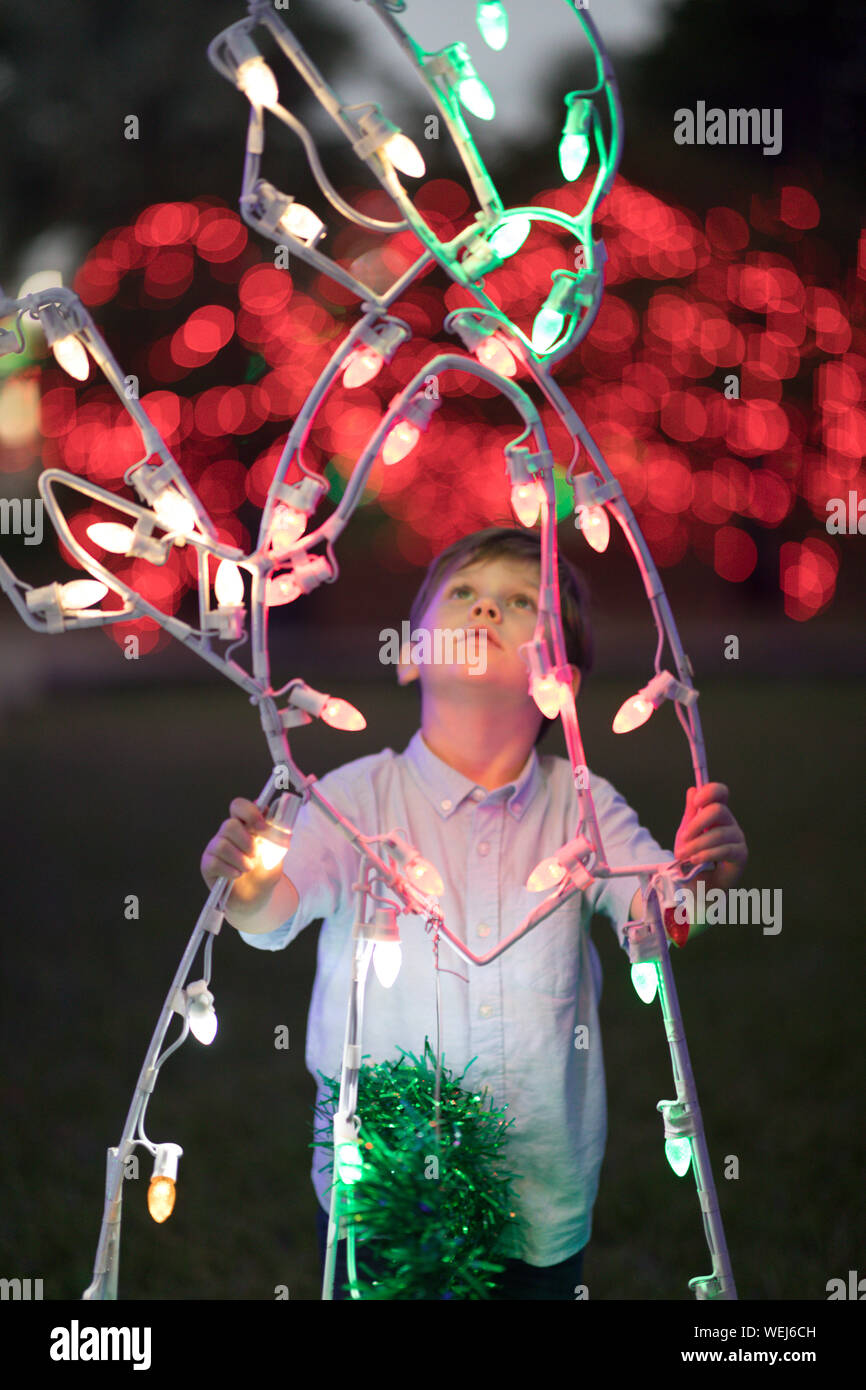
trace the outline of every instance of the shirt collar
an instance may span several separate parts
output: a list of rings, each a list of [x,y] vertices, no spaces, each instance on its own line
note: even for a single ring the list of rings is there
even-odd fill
[[[488,791],[446,763],[430,750],[418,729],[403,754],[415,782],[443,819],[448,818],[467,798],[479,803],[486,800],[490,805],[505,801],[512,816],[519,821],[542,782],[536,750],[532,749],[523,768],[515,780],[493,791]]]

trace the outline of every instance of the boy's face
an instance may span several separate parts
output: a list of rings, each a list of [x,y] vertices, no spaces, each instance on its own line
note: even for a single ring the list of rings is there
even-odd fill
[[[426,629],[431,635],[448,630],[472,634],[486,660],[439,662],[434,660],[413,665],[404,661],[397,676],[403,684],[418,677],[425,696],[463,691],[469,699],[488,698],[495,692],[497,701],[516,705],[529,701],[528,668],[518,648],[532,640],[536,626],[540,565],[530,560],[503,556],[493,559],[472,561],[446,575],[419,621],[417,630]],[[430,650],[436,653],[436,644],[431,641]]]

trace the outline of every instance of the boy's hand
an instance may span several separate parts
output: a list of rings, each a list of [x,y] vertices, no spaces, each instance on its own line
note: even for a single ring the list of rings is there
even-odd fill
[[[255,803],[243,798],[235,798],[230,805],[231,818],[225,821],[205,849],[200,866],[204,881],[210,889],[221,876],[234,881],[229,906],[233,909],[241,908],[253,911],[264,905],[282,873],[282,863],[269,870],[264,869],[256,853],[256,836],[266,829],[266,820]]]
[[[687,791],[685,812],[676,836],[674,852],[679,861],[689,861],[694,865],[710,861],[716,865],[714,872],[702,876],[706,887],[726,889],[738,883],[748,858],[748,851],[743,833],[728,807],[728,787],[720,783],[709,783],[699,788],[691,787]]]

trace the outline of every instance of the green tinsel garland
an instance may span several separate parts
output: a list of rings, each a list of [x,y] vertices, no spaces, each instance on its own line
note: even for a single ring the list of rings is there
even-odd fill
[[[464,1090],[448,1071],[442,1068],[438,1136],[435,1121],[436,1058],[427,1039],[422,1059],[402,1050],[400,1061],[362,1066],[359,1077],[359,1146],[363,1161],[361,1180],[342,1188],[344,1214],[355,1229],[357,1245],[357,1289],[362,1299],[487,1299],[503,1266],[492,1253],[504,1228],[516,1218],[510,1188],[512,1177],[502,1169],[506,1132],[505,1109],[493,1110],[481,1095]],[[313,1145],[328,1150],[329,1161],[333,1159],[332,1121],[339,1099],[339,1079],[322,1077],[330,1092],[318,1113],[322,1119]],[[365,1261],[365,1257],[375,1260],[375,1276]]]

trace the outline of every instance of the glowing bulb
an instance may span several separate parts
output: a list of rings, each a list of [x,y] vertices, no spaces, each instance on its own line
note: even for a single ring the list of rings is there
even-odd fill
[[[217,570],[214,587],[218,604],[222,607],[236,607],[243,604],[244,596],[244,587],[242,575],[237,565],[229,560],[223,560]]]
[[[261,56],[246,59],[237,70],[237,84],[254,106],[270,108],[277,104],[279,99],[279,89],[273,72]]]
[[[402,952],[399,942],[380,942],[375,943],[373,955],[373,965],[380,984],[385,988],[390,988],[396,979],[402,965]]]
[[[567,693],[567,689],[557,678],[553,673],[543,677],[533,677],[531,685],[531,694],[540,711],[548,718],[554,718],[561,712]]]
[[[175,1202],[178,1161],[183,1152],[179,1144],[167,1143],[158,1146],[147,1196],[147,1204],[150,1215],[158,1223],[164,1222],[172,1213]]]
[[[289,846],[279,844],[263,836],[258,836],[256,844],[256,855],[260,865],[265,871],[270,871],[282,862]]]
[[[539,312],[534,321],[532,333],[532,347],[537,352],[545,352],[553,345],[562,331],[565,321],[563,314],[545,305]]]
[[[116,523],[96,523],[87,527],[86,534],[91,539],[101,548],[107,551],[118,554],[127,554],[134,536],[133,530],[129,527]]]
[[[196,512],[191,503],[173,488],[169,487],[153,501],[152,507],[162,524],[171,532],[189,532],[194,529],[196,521]]]
[[[677,1176],[684,1176],[691,1165],[692,1152],[690,1139],[686,1137],[670,1138],[665,1139],[665,1155],[669,1164]]]
[[[636,992],[641,1000],[647,1004],[651,1003],[656,995],[658,987],[658,975],[656,966],[654,962],[643,962],[631,965],[631,979]]]
[[[80,610],[91,606],[101,600],[104,595],[108,593],[108,588],[104,583],[92,580],[76,580],[60,586],[60,602],[64,610]]]
[[[418,178],[422,177],[426,171],[424,159],[412,140],[401,132],[396,132],[388,138],[383,147],[383,152],[395,167],[408,176]]]
[[[350,703],[340,698],[331,697],[323,707],[320,717],[332,727],[346,731],[358,731],[366,727],[366,721],[363,715]]]
[[[479,342],[475,349],[476,358],[481,364],[505,377],[512,377],[516,375],[517,369],[517,364],[514,357],[508,347],[494,336],[490,336]]]
[[[344,1185],[352,1185],[361,1179],[363,1174],[363,1163],[359,1146],[353,1141],[344,1141],[336,1146],[335,1152],[337,1171],[339,1179]]]
[[[523,244],[531,231],[531,220],[526,217],[511,217],[500,223],[487,238],[489,244],[501,259],[506,259],[516,252]]]
[[[271,548],[279,554],[286,550],[304,533],[307,523],[307,516],[300,510],[280,503],[275,510],[269,534],[269,541]]]
[[[645,723],[653,713],[654,707],[653,703],[640,695],[636,695],[627,700],[620,708],[613,722],[613,731],[619,733],[629,732]]]
[[[580,506],[577,510],[577,524],[582,531],[589,545],[595,550],[600,553],[604,552],[609,542],[610,534],[610,524],[606,509],[602,506]]]
[[[465,108],[477,117],[484,120],[492,120],[495,115],[495,104],[488,88],[479,77],[476,75],[463,77],[458,83],[457,88],[458,97]]]
[[[280,224],[288,232],[300,240],[309,243],[313,242],[320,233],[324,231],[325,225],[309,208],[296,202],[292,202],[280,219]]]
[[[147,1197],[147,1204],[149,1213],[154,1221],[161,1224],[168,1219],[174,1209],[176,1193],[176,1180],[166,1177],[154,1177],[150,1180]]]
[[[187,987],[187,1017],[190,1031],[197,1040],[205,1045],[209,1045],[217,1033],[218,1021],[213,1005],[214,997],[203,981]]]
[[[342,381],[344,386],[351,389],[365,384],[376,376],[384,365],[384,360],[381,354],[372,348],[366,348],[351,354],[344,371]]]
[[[444,884],[437,870],[427,861],[417,854],[409,862],[406,867],[406,873],[421,890],[433,896],[440,896],[444,891]]]
[[[526,886],[529,891],[534,892],[545,891],[562,881],[566,874],[566,869],[556,858],[552,857],[540,862],[534,869],[527,880]]]
[[[569,133],[562,136],[559,147],[559,161],[564,178],[569,181],[575,181],[580,175],[585,167],[590,151],[590,142],[588,136],[582,133],[576,134]]]
[[[537,480],[526,483],[515,484],[511,491],[511,505],[518,520],[526,527],[532,527],[537,520],[544,495],[543,488]]]
[[[420,436],[420,429],[410,421],[400,420],[391,430],[385,439],[382,454],[383,461],[387,466],[400,461],[410,453],[417,443]]]
[[[268,580],[266,595],[266,602],[269,607],[280,606],[294,601],[301,595],[302,590],[293,575],[285,574]]]
[[[75,335],[70,334],[52,343],[52,350],[58,365],[74,378],[81,381],[86,380],[89,374],[90,367],[89,356],[84,346]]]
[[[481,35],[490,48],[496,51],[502,50],[508,41],[508,16],[504,6],[499,0],[480,0],[476,14],[476,21]]]

